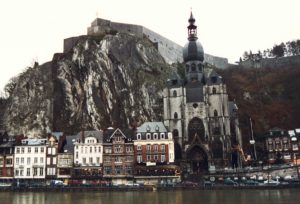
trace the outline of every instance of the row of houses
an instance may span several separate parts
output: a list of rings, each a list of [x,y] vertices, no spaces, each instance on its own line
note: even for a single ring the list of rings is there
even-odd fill
[[[156,182],[166,181],[171,182],[176,182],[180,180],[180,168],[173,164],[175,160],[174,143],[172,133],[167,131],[162,122],[146,122],[134,131],[130,129],[109,128],[104,131],[82,131],[75,135],[67,136],[59,132],[50,133],[47,138],[36,138],[16,137],[2,136],[0,143],[0,179],[29,180],[40,181],[60,179],[66,182],[100,182],[104,180],[110,181],[117,184],[124,184],[128,182],[139,182],[143,183],[147,181]]]
[[[269,164],[280,163],[284,162],[285,163],[294,163],[295,165],[299,165],[300,163],[300,129],[290,130],[286,130],[279,128],[273,128],[268,131],[265,137],[265,145],[268,158],[268,162]]]

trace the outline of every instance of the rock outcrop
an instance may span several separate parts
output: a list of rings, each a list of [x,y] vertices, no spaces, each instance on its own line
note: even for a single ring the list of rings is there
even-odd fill
[[[162,91],[165,81],[174,69],[165,62],[163,58],[148,39],[122,33],[117,33],[113,35],[97,36],[81,36],[68,53],[55,54],[52,61],[29,69],[18,77],[17,84],[8,100],[4,116],[4,122],[7,130],[13,134],[44,134],[50,131],[63,131],[69,133],[73,133],[83,129],[102,129],[110,126],[121,127],[129,127],[146,120],[160,120],[163,112]]]

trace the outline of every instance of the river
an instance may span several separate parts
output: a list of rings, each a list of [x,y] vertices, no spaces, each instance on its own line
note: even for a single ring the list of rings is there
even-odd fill
[[[0,203],[3,204],[97,204],[173,204],[280,204],[295,204],[300,202],[300,193],[299,189],[287,189],[259,190],[253,189],[249,190],[234,189],[236,190],[187,190],[165,191],[158,191],[154,192],[146,191],[118,192],[41,192],[0,192]]]

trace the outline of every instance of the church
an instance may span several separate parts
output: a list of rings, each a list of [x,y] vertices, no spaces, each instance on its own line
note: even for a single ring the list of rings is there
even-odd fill
[[[178,76],[168,79],[163,95],[164,99],[164,123],[173,134],[175,145],[175,159],[182,166],[183,170],[189,174],[199,174],[213,171],[216,169],[230,167],[238,161],[232,161],[232,146],[237,144],[241,146],[241,138],[238,121],[237,114],[238,109],[235,103],[228,100],[228,96],[225,85],[221,77],[213,68],[208,66],[204,60],[204,51],[202,46],[197,37],[197,27],[192,12],[188,21],[188,41],[183,49],[183,54],[185,73],[185,79],[180,79]]]

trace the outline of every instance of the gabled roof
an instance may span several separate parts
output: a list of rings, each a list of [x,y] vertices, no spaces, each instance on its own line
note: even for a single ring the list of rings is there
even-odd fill
[[[106,129],[108,130],[104,131],[103,136],[103,143],[111,142],[112,137],[118,132],[120,132],[124,138],[130,141],[132,141],[134,135],[134,131],[130,129],[122,129],[116,128],[118,129]]]

